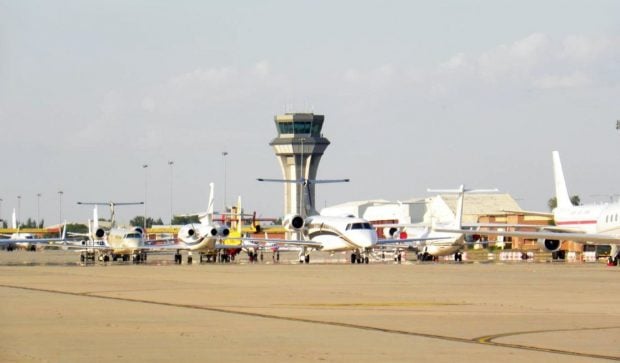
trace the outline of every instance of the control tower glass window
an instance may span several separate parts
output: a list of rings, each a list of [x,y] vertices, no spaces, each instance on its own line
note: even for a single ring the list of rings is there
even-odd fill
[[[319,136],[321,129],[321,123],[305,122],[298,121],[294,122],[279,122],[278,127],[280,134],[309,134],[313,136]]]

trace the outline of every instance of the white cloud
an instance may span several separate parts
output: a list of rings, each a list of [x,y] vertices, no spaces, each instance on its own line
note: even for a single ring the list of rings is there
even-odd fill
[[[620,43],[616,40],[600,37],[596,38],[588,37],[581,35],[572,35],[565,38],[562,43],[562,50],[560,54],[561,57],[576,61],[593,61],[608,54],[618,50]]]
[[[455,70],[468,66],[468,61],[466,55],[463,53],[458,53],[447,61],[439,65],[440,70],[441,69],[450,70]]]
[[[533,84],[535,87],[543,89],[564,88],[572,88],[586,86],[590,84],[591,80],[588,76],[578,70],[573,73],[568,75],[546,75],[534,81]]]
[[[269,62],[265,61],[261,61],[255,65],[254,70],[255,75],[256,75],[260,78],[266,78],[270,73],[270,66]]]
[[[464,82],[495,85],[500,85],[504,88],[513,87],[527,88],[532,86],[543,89],[586,87],[602,82],[610,81],[603,74],[605,64],[613,63],[620,53],[620,42],[611,38],[601,37],[588,37],[581,35],[573,35],[557,40],[540,33],[534,33],[512,43],[499,45],[473,57],[469,57],[463,53],[458,53],[445,62],[438,65],[436,73],[443,77],[443,83],[461,84]]]

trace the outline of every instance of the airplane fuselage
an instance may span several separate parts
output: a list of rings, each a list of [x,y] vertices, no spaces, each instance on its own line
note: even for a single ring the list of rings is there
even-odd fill
[[[577,206],[565,208],[556,208],[554,211],[554,219],[557,226],[578,232],[589,233],[596,233],[614,235],[620,234],[620,203],[612,203],[610,204]]]
[[[118,228],[110,230],[107,236],[107,242],[109,246],[115,254],[132,254],[141,249],[144,245],[144,238],[142,234],[132,229]]]
[[[320,243],[323,247],[319,248],[324,251],[344,251],[357,250],[364,251],[374,246],[377,241],[377,235],[375,231],[367,220],[358,218],[322,216],[318,215],[306,218],[303,231],[304,238],[311,241]]]

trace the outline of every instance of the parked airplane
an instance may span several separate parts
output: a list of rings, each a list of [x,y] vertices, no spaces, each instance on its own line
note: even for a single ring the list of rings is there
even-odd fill
[[[218,250],[226,248],[217,243],[223,238],[227,237],[230,232],[229,228],[223,223],[214,220],[214,183],[210,183],[210,193],[206,212],[197,213],[192,215],[198,215],[200,223],[190,223],[183,226],[179,229],[178,235],[179,243],[173,246],[165,246],[160,248],[165,249],[176,249],[175,260],[176,263],[181,263],[181,255],[180,251],[184,250],[188,251],[187,262],[191,264],[193,259],[193,252],[199,253],[201,262],[205,259],[215,262]]]
[[[404,246],[412,246],[418,248],[418,260],[425,261],[434,259],[443,256],[454,255],[455,261],[462,261],[462,251],[466,245],[465,235],[461,233],[463,212],[464,199],[466,193],[480,193],[497,192],[497,189],[486,190],[478,189],[466,189],[462,184],[458,189],[438,190],[428,189],[428,192],[439,193],[457,193],[457,200],[454,219],[450,223],[443,225],[438,225],[433,222],[431,226],[423,226],[419,224],[412,225],[406,224],[380,225],[382,227],[391,229],[392,235],[401,228],[408,228],[408,235],[414,234],[416,244],[405,243]],[[381,246],[383,245],[394,246],[393,242],[384,242],[384,240],[379,240],[377,244]],[[459,232],[447,231],[439,231],[444,228],[457,230]]]
[[[299,214],[291,214],[284,217],[283,226],[287,231],[300,233],[303,238],[298,240],[288,239],[263,239],[251,238],[252,241],[263,241],[279,245],[300,246],[299,261],[309,263],[310,259],[309,250],[319,250],[328,252],[351,251],[351,263],[368,263],[370,254],[377,243],[377,233],[368,220],[351,216],[322,216],[315,210],[314,203],[310,198],[309,185],[314,184],[348,182],[350,179],[334,180],[312,180],[308,179],[290,180],[258,178],[258,181],[302,184],[305,203]],[[403,243],[413,241],[423,240],[423,237],[418,239],[396,239],[382,240],[386,243]]]
[[[7,235],[2,235],[9,238],[4,239],[0,239],[0,245],[6,245],[8,250],[10,251],[17,247],[23,248],[30,251],[35,251],[37,245],[48,245],[55,242],[66,242],[65,234],[66,230],[66,222],[64,227],[59,238],[36,238],[35,234],[27,233],[23,233],[19,232],[19,227],[17,221],[15,208],[13,209],[12,218],[12,228],[18,230],[18,232]]]
[[[142,227],[116,227],[115,222],[115,206],[138,205],[144,204],[141,202],[123,203],[113,202],[78,202],[79,205],[94,205],[93,214],[93,220],[89,222],[89,234],[71,234],[74,235],[84,236],[89,239],[83,242],[81,246],[73,246],[83,249],[81,256],[81,261],[95,260],[97,256],[104,262],[121,260],[128,262],[130,258],[134,263],[138,263],[146,261],[149,248],[146,244],[153,241],[146,240],[146,233]],[[111,227],[107,230],[100,226],[99,222],[97,206],[106,205],[110,207],[111,215]]]
[[[451,228],[442,230],[446,232],[457,233],[508,236],[527,238],[536,238],[540,247],[549,252],[554,252],[560,249],[562,241],[567,240],[597,245],[611,245],[610,263],[617,265],[620,257],[620,203],[594,204],[577,206],[573,206],[570,200],[558,151],[552,151],[557,206],[553,211],[555,226],[545,227],[538,231],[529,232],[523,231],[475,231]]]

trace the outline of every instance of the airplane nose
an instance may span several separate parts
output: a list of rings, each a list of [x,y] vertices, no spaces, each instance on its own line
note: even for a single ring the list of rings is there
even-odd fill
[[[366,238],[363,238],[362,243],[362,247],[367,248],[369,248],[375,245],[377,240],[376,234],[374,234],[370,233],[370,234],[363,236]]]

